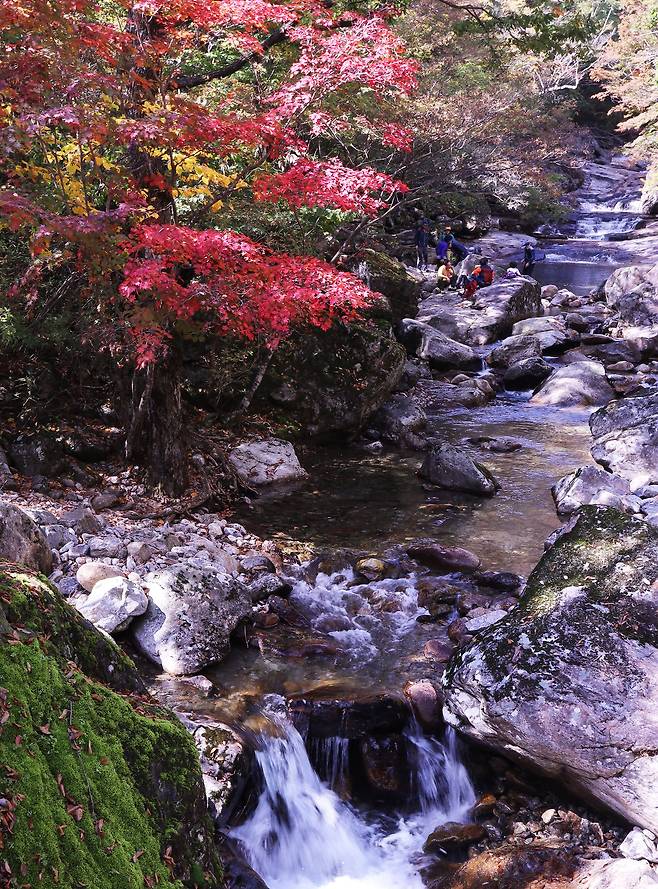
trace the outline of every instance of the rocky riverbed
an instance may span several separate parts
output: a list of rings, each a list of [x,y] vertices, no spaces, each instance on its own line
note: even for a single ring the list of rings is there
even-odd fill
[[[0,631],[14,644],[27,647],[25,600],[58,615],[54,635],[72,661],[68,626],[85,627],[110,660],[127,651],[138,663],[141,680],[120,661],[118,693],[149,693],[175,712],[195,742],[229,886],[280,889],[364,889],[384,885],[453,889],[481,886],[645,889],[658,883],[655,694],[658,478],[658,272],[651,261],[658,235],[638,204],[643,174],[621,157],[590,167],[574,223],[542,242],[547,258],[531,278],[497,282],[467,304],[455,293],[437,293],[433,275],[396,266],[396,293],[403,291],[405,312],[394,320],[405,353],[351,447],[315,452],[272,437],[249,440],[234,447],[227,459],[253,495],[234,518],[200,509],[184,517],[138,508],[143,491],[130,475],[108,476],[101,491],[88,489],[82,469],[70,463],[62,490],[23,481],[54,458],[45,441],[19,435],[1,456],[0,551],[12,592],[1,599]],[[494,251],[499,270],[518,252],[521,237],[498,232],[476,243],[466,265]],[[216,867],[196,773],[187,818],[204,826],[199,854],[208,873]],[[21,590],[16,565],[47,575],[59,594]],[[77,660],[79,671],[96,682],[95,665]],[[189,882],[192,864],[183,858],[175,865]],[[19,794],[7,792],[0,803],[7,810]]]

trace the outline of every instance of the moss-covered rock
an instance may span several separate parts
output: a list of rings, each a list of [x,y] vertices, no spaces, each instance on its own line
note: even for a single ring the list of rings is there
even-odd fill
[[[358,270],[367,281],[371,289],[385,296],[390,310],[389,318],[395,326],[404,318],[416,318],[419,302],[422,294],[421,281],[410,274],[404,264],[385,253],[362,247],[351,260],[351,266],[354,271]]]
[[[452,660],[446,674],[446,718],[467,735],[564,782],[590,799],[595,799],[633,822],[656,831],[658,827],[658,745],[658,532],[648,524],[608,508],[584,507],[557,539],[530,576],[521,604],[499,623],[481,633]]]
[[[0,842],[0,862],[6,885],[67,889],[139,889],[145,886],[176,887],[219,887],[221,873],[213,843],[213,829],[208,815],[194,740],[174,717],[141,692],[141,682],[130,660],[108,639],[79,616],[44,580],[26,570],[0,565]]]
[[[400,380],[405,364],[405,350],[395,340],[387,324],[371,322],[347,325],[337,324],[327,332],[316,331],[290,338],[280,346],[259,391],[259,405],[268,411],[286,437],[297,434],[327,441],[349,437],[357,434],[371,416],[385,401]]]

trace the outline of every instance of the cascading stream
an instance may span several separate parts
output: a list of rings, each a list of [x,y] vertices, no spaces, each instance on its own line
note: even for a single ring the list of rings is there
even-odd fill
[[[424,737],[417,728],[407,736],[414,768],[420,812],[409,818],[400,818],[394,831],[380,823],[368,823],[321,781],[310,762],[303,739],[292,725],[284,723],[275,737],[263,737],[261,749],[255,754],[262,773],[264,786],[253,816],[232,833],[243,845],[252,866],[272,889],[383,889],[423,889],[418,867],[423,841],[436,826],[447,821],[465,821],[475,800],[475,794],[465,768],[459,760],[455,735],[449,733],[445,744]],[[333,756],[340,756],[341,744],[334,745]]]

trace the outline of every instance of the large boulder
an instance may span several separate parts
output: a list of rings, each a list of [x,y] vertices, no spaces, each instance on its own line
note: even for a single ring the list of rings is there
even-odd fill
[[[454,340],[425,323],[411,319],[404,319],[401,325],[400,334],[400,339],[407,348],[410,354],[427,361],[431,367],[441,370],[446,369],[473,369],[481,367],[482,361],[472,348]]]
[[[514,364],[505,371],[503,378],[504,385],[508,390],[519,391],[533,389],[550,377],[554,370],[542,357],[535,357],[522,360]]]
[[[614,309],[621,321],[634,325],[650,325],[658,321],[658,264],[652,267],[640,266],[634,266],[616,270],[606,283],[605,288],[607,304]]]
[[[658,484],[658,394],[648,396],[630,397],[615,401],[591,416],[590,426],[594,440],[591,452],[597,463],[629,480],[637,479],[645,484]]]
[[[235,471],[239,479],[245,484],[256,488],[305,480],[309,476],[301,465],[292,444],[275,438],[255,440],[241,444],[231,450],[228,457],[229,463]]]
[[[202,884],[213,889],[224,885],[214,839],[214,825],[208,813],[198,758],[192,738],[171,712],[149,697],[132,661],[105,635],[93,627],[48,584],[23,567],[3,569],[0,579],[3,594],[0,603],[0,760],[3,766],[2,791],[3,885],[106,889],[156,885],[164,889]]]
[[[37,476],[54,477],[64,469],[66,462],[63,445],[56,437],[47,432],[21,434],[8,444],[8,454],[10,462],[23,476]]]
[[[513,335],[518,336],[535,338],[542,352],[559,351],[570,341],[570,336],[567,331],[565,322],[561,318],[553,317],[541,317],[523,320],[513,325]]]
[[[126,629],[134,618],[145,613],[148,605],[148,599],[140,586],[122,577],[110,577],[96,583],[90,595],[84,600],[75,604],[80,613],[98,628],[108,633],[120,632]]]
[[[508,368],[515,363],[540,356],[541,352],[539,341],[535,336],[527,335],[514,335],[505,339],[491,351],[486,360],[492,367],[503,368]]]
[[[309,331],[291,336],[279,346],[258,391],[256,405],[280,418],[286,429],[294,430],[304,440],[334,441],[357,436],[370,416],[395,390],[403,374],[406,359],[404,347],[394,338],[389,322],[370,322],[355,324],[335,324],[329,331]],[[222,373],[220,361],[216,372]]]
[[[418,320],[427,323],[447,336],[467,345],[478,346],[494,343],[510,335],[514,324],[522,320],[540,315],[542,311],[540,284],[529,278],[521,278],[514,280],[503,280],[477,292],[475,300],[470,307],[446,304],[443,295],[431,296],[420,305]]]
[[[614,397],[614,392],[607,380],[604,367],[600,362],[585,360],[559,368],[532,397],[531,403],[535,404],[559,407],[586,407],[607,405]]]
[[[0,559],[21,564],[46,574],[50,573],[52,569],[52,555],[50,547],[45,536],[36,523],[21,509],[9,503],[0,501]]]
[[[427,418],[424,411],[411,396],[399,393],[392,396],[375,414],[371,419],[370,426],[377,430],[383,440],[402,447],[419,448],[424,446],[425,440],[422,436],[427,426]]]
[[[211,569],[182,566],[177,569],[149,573],[145,579],[149,596],[149,602],[146,614],[131,624],[131,632],[138,648],[148,658],[172,675],[192,675],[227,656],[230,648],[230,635],[242,621],[251,614],[251,598],[248,589],[227,575],[217,573]]]
[[[658,831],[658,754],[655,741],[658,731],[658,532],[646,523],[608,508],[584,507],[555,541],[530,576],[519,606],[460,650],[450,664],[444,682],[446,689],[444,715],[448,722],[470,738],[564,783],[570,790],[602,804],[634,824]]]
[[[406,266],[398,260],[383,253],[369,249],[360,249],[350,261],[350,268],[364,280],[373,291],[383,294],[390,308],[391,319],[396,326],[403,318],[415,317],[421,295],[421,281],[410,274]]]
[[[500,486],[492,474],[486,467],[470,458],[462,449],[458,449],[448,444],[442,444],[432,448],[427,455],[420,469],[420,475],[432,484],[445,489],[490,497],[496,493]]]
[[[629,482],[621,477],[594,466],[584,466],[559,480],[552,488],[552,493],[556,506],[559,515],[569,515],[584,505],[605,505],[620,509],[624,509],[630,503],[624,499],[629,497],[630,492]]]

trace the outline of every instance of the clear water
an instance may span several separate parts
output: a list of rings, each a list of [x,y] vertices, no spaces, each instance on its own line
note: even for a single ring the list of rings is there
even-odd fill
[[[261,747],[256,754],[264,785],[254,813],[247,822],[233,831],[233,836],[241,843],[252,866],[272,889],[421,889],[422,845],[430,832],[442,823],[465,821],[475,801],[473,786],[459,758],[455,735],[449,732],[445,743],[423,736],[419,729],[409,734],[408,742],[414,763],[417,789],[417,812],[409,817],[400,817],[393,823],[355,811],[318,777],[310,762],[303,739],[290,724],[281,724],[278,734],[263,736]]]

